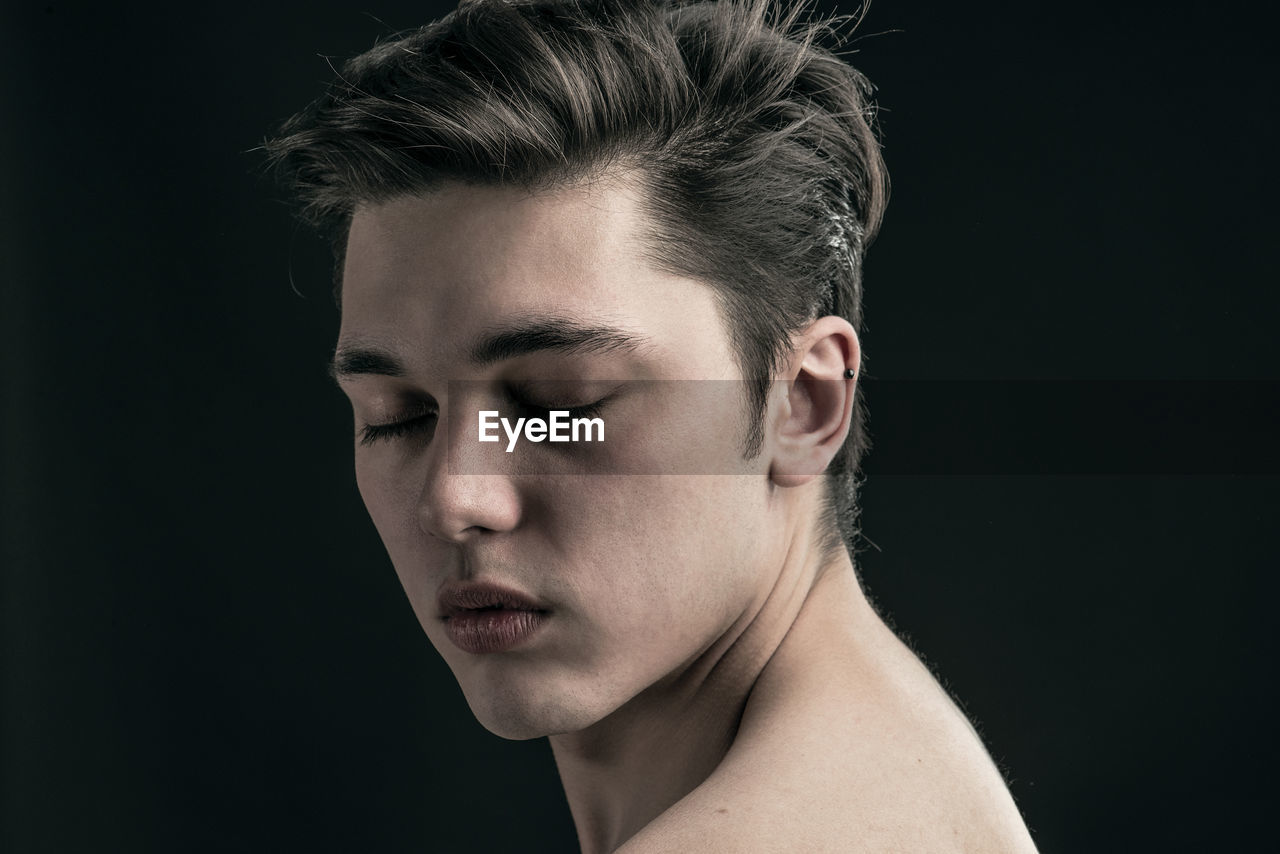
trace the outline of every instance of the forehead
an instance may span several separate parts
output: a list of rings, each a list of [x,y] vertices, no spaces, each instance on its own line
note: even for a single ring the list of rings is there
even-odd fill
[[[369,343],[434,361],[455,361],[475,335],[513,319],[543,315],[566,316],[634,331],[648,338],[713,348],[715,358],[729,357],[715,296],[710,286],[660,270],[647,256],[648,225],[638,191],[624,181],[580,185],[536,194],[512,187],[450,185],[425,195],[403,197],[355,210],[350,227],[343,276],[342,340]]]

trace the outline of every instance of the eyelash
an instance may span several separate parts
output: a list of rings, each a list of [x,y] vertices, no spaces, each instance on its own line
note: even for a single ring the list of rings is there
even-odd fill
[[[539,417],[547,419],[551,411],[566,411],[570,419],[577,418],[589,418],[597,415],[609,398],[608,396],[592,403],[585,404],[575,407],[556,405],[545,406],[528,400],[510,392],[509,397],[514,405],[523,412],[535,414]]]
[[[367,447],[380,441],[396,439],[415,433],[425,431],[438,416],[438,411],[432,411],[399,421],[378,425],[370,424],[363,427],[359,433],[361,446]],[[534,413],[541,417],[547,416],[551,410],[566,410],[570,418],[590,418],[596,416],[613,395],[609,395],[592,403],[571,407],[555,405],[551,406],[541,406],[509,390],[508,397],[514,406],[526,413]]]
[[[412,433],[426,430],[432,421],[437,418],[438,414],[435,410],[417,416],[386,424],[376,425],[366,425],[360,432],[360,445],[366,447],[383,440],[388,440],[402,437]]]

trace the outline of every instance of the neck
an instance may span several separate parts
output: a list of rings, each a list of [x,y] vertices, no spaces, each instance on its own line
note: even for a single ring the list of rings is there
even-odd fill
[[[708,778],[729,752],[754,687],[803,614],[829,589],[857,588],[851,561],[845,550],[824,561],[818,538],[808,531],[792,539],[772,587],[704,652],[684,668],[641,693],[612,714],[586,729],[549,738],[584,854],[612,851]],[[841,584],[818,584],[822,579],[847,576]]]

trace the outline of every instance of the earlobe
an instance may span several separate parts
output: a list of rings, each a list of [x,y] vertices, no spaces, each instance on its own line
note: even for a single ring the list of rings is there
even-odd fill
[[[785,379],[786,393],[774,424],[774,452],[770,468],[771,481],[781,487],[801,486],[821,475],[841,448],[850,430],[860,351],[857,336],[851,325],[842,318],[827,316],[817,320],[800,337]]]

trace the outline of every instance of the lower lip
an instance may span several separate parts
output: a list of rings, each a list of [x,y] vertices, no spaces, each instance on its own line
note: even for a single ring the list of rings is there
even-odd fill
[[[469,611],[448,617],[445,621],[445,630],[451,642],[465,652],[476,654],[493,653],[511,650],[522,644],[535,633],[545,620],[547,613],[542,611],[507,609]]]

